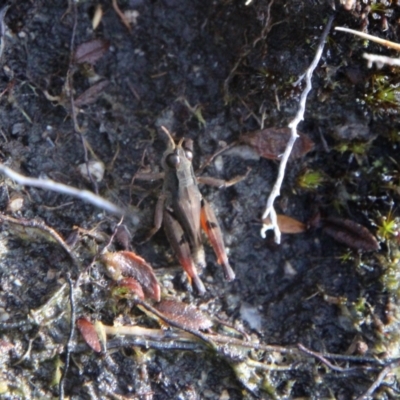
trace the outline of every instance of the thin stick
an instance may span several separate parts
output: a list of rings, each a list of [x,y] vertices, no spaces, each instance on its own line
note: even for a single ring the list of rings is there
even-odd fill
[[[63,247],[68,254],[78,267],[80,266],[79,261],[71,249],[57,231],[50,227],[45,224],[44,222],[35,220],[36,219],[30,220],[22,218],[18,219],[2,214],[0,214],[0,222],[4,221],[13,224],[29,228],[37,229],[45,232],[53,238],[59,245]]]
[[[364,393],[355,400],[366,400],[370,399],[375,390],[380,386],[387,375],[395,369],[399,367],[400,363],[399,359],[397,361],[390,364],[383,369],[380,373],[377,378],[365,393]]]
[[[132,29],[126,17],[122,11],[120,9],[118,5],[117,0],[112,0],[112,5],[115,11],[120,18],[122,22],[131,34]]]
[[[82,190],[48,179],[40,179],[27,177],[20,174],[0,163],[0,172],[9,178],[21,185],[36,187],[46,190],[48,190],[76,197],[97,207],[118,215],[124,215],[125,211],[121,208],[105,199],[87,190]]]
[[[262,218],[264,220],[269,216],[272,224],[267,225],[263,224],[261,231],[261,236],[265,238],[267,230],[272,229],[274,230],[275,238],[275,242],[279,244],[280,242],[281,233],[277,223],[277,218],[274,206],[275,199],[279,196],[282,184],[285,174],[286,166],[294,144],[298,136],[297,131],[297,126],[304,118],[305,109],[307,97],[312,88],[311,80],[313,72],[318,64],[323,52],[325,42],[333,21],[333,16],[331,16],[322,34],[314,59],[306,71],[306,73],[295,83],[297,83],[305,77],[306,79],[306,86],[301,95],[298,111],[295,117],[288,126],[291,128],[291,136],[288,142],[284,153],[283,153],[279,168],[278,176],[268,199],[265,211],[264,212]]]
[[[5,46],[5,35],[7,26],[6,25],[4,19],[8,9],[11,6],[7,5],[0,9],[0,60],[1,60]]]
[[[64,399],[64,384],[69,367],[71,351],[73,347],[73,339],[74,335],[76,314],[74,296],[74,290],[72,281],[69,273],[67,273],[67,278],[69,286],[70,292],[70,306],[71,310],[70,321],[70,330],[69,335],[66,346],[66,352],[64,368],[62,376],[59,383],[59,399],[62,400]]]
[[[339,372],[351,372],[356,370],[365,369],[367,368],[357,367],[343,368],[335,365],[333,364],[324,357],[321,353],[315,352],[307,348],[303,345],[300,343],[298,343],[298,348],[304,353],[314,357],[321,361],[324,364],[334,371]]]
[[[84,159],[86,166],[86,170],[87,174],[97,196],[98,194],[98,187],[97,183],[94,179],[89,167],[88,151],[87,147],[87,142],[85,139],[77,119],[76,109],[74,97],[73,83],[74,67],[74,53],[75,39],[78,19],[77,18],[77,4],[74,0],[71,5],[74,19],[72,33],[70,43],[70,54],[69,67],[67,72],[65,89],[66,87],[66,92],[69,97],[71,112],[72,119],[75,132],[79,136],[82,143],[84,154]]]
[[[381,68],[384,65],[396,66],[400,66],[400,58],[393,58],[385,56],[377,55],[373,54],[363,53],[363,58],[367,59],[368,63],[368,67],[371,68],[375,62],[377,68]]]
[[[398,43],[392,42],[381,38],[358,31],[343,27],[336,27],[335,30],[344,32],[351,33],[364,39],[370,40],[374,42],[399,51],[400,51],[400,44]]]

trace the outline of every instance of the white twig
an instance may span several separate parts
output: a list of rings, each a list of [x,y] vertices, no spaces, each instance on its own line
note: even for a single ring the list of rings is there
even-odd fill
[[[123,215],[125,213],[123,209],[95,194],[86,190],[80,190],[76,188],[47,179],[40,179],[27,177],[20,174],[0,163],[0,172],[21,185],[31,186],[72,196],[78,198],[95,206],[115,214]]]
[[[331,16],[322,34],[314,59],[300,80],[305,76],[306,82],[306,86],[303,92],[302,92],[297,113],[294,119],[288,125],[291,130],[291,136],[287,144],[285,151],[282,156],[276,181],[268,199],[266,207],[262,217],[263,221],[270,216],[271,224],[263,224],[261,231],[261,236],[265,238],[267,230],[272,229],[274,230],[275,238],[275,242],[279,244],[280,242],[281,233],[277,223],[277,218],[274,206],[275,199],[279,196],[281,187],[285,174],[287,163],[293,148],[293,146],[298,136],[297,131],[298,124],[304,119],[304,115],[307,97],[312,87],[311,81],[312,75],[321,58],[326,38],[330,30],[333,20],[333,16]]]
[[[392,42],[381,38],[358,31],[343,27],[336,27],[335,30],[344,32],[351,33],[364,39],[372,41],[390,48],[392,48],[398,51],[400,51],[400,44],[398,43]]]
[[[377,67],[378,68],[382,68],[386,63],[386,65],[395,66],[400,66],[400,58],[393,58],[385,56],[378,55],[372,54],[364,53],[362,57],[368,60],[368,67],[371,68],[375,62]]]

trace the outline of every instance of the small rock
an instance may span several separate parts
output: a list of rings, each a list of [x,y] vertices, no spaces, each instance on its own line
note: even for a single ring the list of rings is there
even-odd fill
[[[90,179],[88,172],[88,168],[91,175],[95,181],[100,182],[101,182],[104,176],[105,168],[104,164],[100,161],[89,161],[88,165],[85,163],[79,165],[78,167],[79,171],[84,178],[88,180],[90,180]]]

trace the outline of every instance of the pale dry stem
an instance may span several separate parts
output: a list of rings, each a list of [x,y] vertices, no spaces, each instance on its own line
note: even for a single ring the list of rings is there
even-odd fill
[[[125,211],[121,208],[107,200],[87,190],[82,190],[48,179],[40,179],[27,177],[18,173],[10,168],[5,166],[4,164],[0,164],[0,173],[6,176],[21,185],[36,187],[41,189],[48,190],[72,196],[73,197],[78,198],[97,207],[118,215],[124,215]]]
[[[305,78],[306,86],[303,92],[302,92],[297,113],[294,119],[288,125],[291,130],[291,136],[287,144],[285,151],[282,155],[277,178],[272,190],[268,198],[266,208],[263,214],[262,219],[263,221],[270,217],[271,224],[263,224],[261,231],[261,235],[264,239],[266,236],[266,231],[271,229],[274,230],[275,242],[280,244],[281,234],[277,221],[277,215],[274,206],[275,199],[279,196],[286,169],[287,163],[293,148],[293,146],[298,136],[297,131],[297,126],[304,118],[307,97],[312,88],[312,84],[311,81],[313,73],[321,58],[327,36],[330,30],[333,20],[333,16],[331,16],[322,34],[316,53],[312,62],[306,71],[295,84],[295,85],[299,84],[302,79]]]

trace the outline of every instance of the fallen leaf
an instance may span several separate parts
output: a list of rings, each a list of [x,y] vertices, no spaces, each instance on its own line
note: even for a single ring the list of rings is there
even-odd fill
[[[98,335],[94,326],[90,321],[83,317],[82,317],[78,319],[77,318],[76,325],[77,327],[83,337],[85,341],[88,345],[90,347],[95,351],[97,352],[101,352],[101,345],[99,340]]]
[[[375,251],[379,249],[379,244],[375,237],[371,234],[367,228],[351,220],[347,219],[329,217],[322,220],[323,232],[327,234],[337,241],[348,246],[349,247],[357,250],[370,251]]]
[[[104,91],[104,89],[111,83],[107,80],[101,80],[93,85],[88,89],[81,94],[78,98],[74,100],[74,104],[76,107],[80,107],[86,105],[93,104]]]
[[[128,291],[137,296],[138,296],[139,299],[144,300],[145,296],[144,295],[143,289],[140,283],[135,279],[131,277],[126,277],[128,278],[124,278],[118,282],[118,287],[127,289]]]
[[[281,233],[290,234],[295,234],[304,232],[306,229],[306,225],[303,223],[291,217],[285,215],[279,214],[277,214],[277,223]],[[270,225],[271,221],[269,217],[263,220],[263,224]]]
[[[101,4],[97,4],[92,21],[92,29],[95,30],[96,30],[99,25],[101,21],[103,16],[103,12]]]
[[[127,251],[113,252],[105,252],[101,257],[103,262],[107,268],[107,272],[111,278],[117,281],[121,280],[124,278],[129,277],[133,278],[139,282],[143,289],[145,296],[160,302],[161,293],[159,284],[155,276],[152,268],[144,259],[132,252]]]
[[[254,148],[259,155],[265,158],[272,159],[278,159],[284,152],[291,135],[291,132],[289,128],[276,128],[272,127],[257,131],[244,134],[241,138],[240,141]],[[314,148],[314,143],[305,135],[299,132],[297,132],[299,136],[295,142],[291,154],[290,159],[292,160],[303,156]]]
[[[75,51],[74,60],[77,64],[86,63],[93,64],[103,56],[108,50],[110,45],[109,41],[102,39],[94,39],[89,41],[88,41],[78,45]]]
[[[211,320],[203,313],[195,307],[184,303],[173,300],[163,300],[162,302],[156,305],[156,309],[169,319],[181,324],[183,326],[190,329],[204,330],[210,328],[212,324]]]

